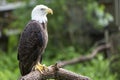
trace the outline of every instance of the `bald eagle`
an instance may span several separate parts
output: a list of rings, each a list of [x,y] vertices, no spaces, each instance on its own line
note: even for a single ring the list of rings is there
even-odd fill
[[[23,76],[29,73],[33,70],[37,70],[42,71],[44,67],[44,66],[40,64],[42,60],[42,55],[47,45],[48,40],[47,25],[47,16],[45,16],[49,13],[53,14],[53,13],[52,9],[51,9],[44,5],[37,5],[32,11],[31,16],[31,20],[29,21],[21,35],[18,47],[18,54],[19,66],[22,77]]]

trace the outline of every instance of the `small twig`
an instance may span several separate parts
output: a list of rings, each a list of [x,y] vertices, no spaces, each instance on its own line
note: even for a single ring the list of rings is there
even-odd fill
[[[81,56],[77,58],[75,58],[71,60],[63,61],[58,63],[59,68],[60,67],[63,67],[67,65],[70,65],[75,64],[81,62],[87,61],[92,59],[96,56],[98,52],[102,51],[102,50],[110,48],[110,44],[106,44],[108,45],[103,45],[99,46],[92,50],[94,51],[90,52],[92,53],[86,56]]]

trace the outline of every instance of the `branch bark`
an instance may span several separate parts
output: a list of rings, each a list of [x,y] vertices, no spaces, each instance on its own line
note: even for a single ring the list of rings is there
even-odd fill
[[[85,76],[79,75],[70,71],[60,68],[58,68],[55,66],[49,66],[47,71],[46,71],[42,73],[41,73],[38,71],[34,71],[26,75],[21,77],[19,80],[44,80],[51,79],[64,80],[89,80],[91,79]]]
[[[102,51],[102,50],[110,48],[111,45],[109,44],[105,44],[107,45],[102,45],[97,47],[94,49],[92,50],[94,51],[90,52],[92,53],[86,56],[81,56],[77,58],[71,59],[73,60],[62,61],[58,63],[59,68],[60,67],[63,67],[67,65],[70,65],[75,64],[81,62],[88,61],[92,59],[96,56],[98,52]]]

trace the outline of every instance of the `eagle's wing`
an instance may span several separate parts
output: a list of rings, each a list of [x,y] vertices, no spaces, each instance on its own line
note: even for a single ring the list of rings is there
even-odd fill
[[[26,75],[27,74],[31,71],[33,67],[37,62],[38,61],[40,61],[42,54],[43,47],[44,43],[43,40],[44,42],[43,37],[43,33],[41,27],[43,26],[38,23],[39,22],[34,21],[30,21],[27,25],[22,34],[21,35],[21,36],[18,48],[18,57],[20,70],[22,75]]]

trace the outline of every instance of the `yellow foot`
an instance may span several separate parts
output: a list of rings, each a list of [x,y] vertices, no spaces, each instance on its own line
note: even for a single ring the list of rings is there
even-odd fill
[[[48,71],[48,68],[47,67],[43,65],[38,62],[35,66],[35,70],[37,70],[41,72],[42,73]]]

